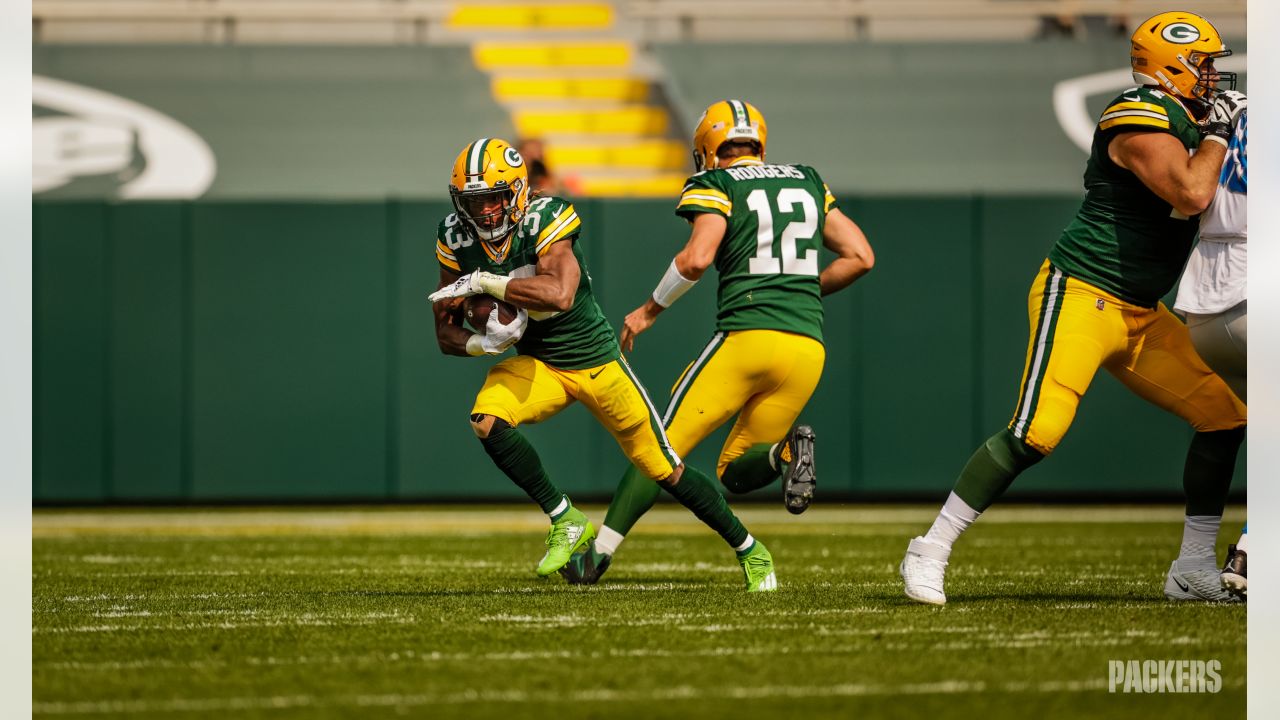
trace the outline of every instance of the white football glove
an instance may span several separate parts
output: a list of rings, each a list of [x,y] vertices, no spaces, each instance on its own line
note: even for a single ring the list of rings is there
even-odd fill
[[[1225,143],[1229,142],[1240,114],[1247,108],[1247,96],[1237,91],[1225,91],[1218,93],[1211,107],[1204,126],[1205,139],[1213,139]]]
[[[486,326],[486,332],[482,335],[477,335],[479,348],[484,354],[493,355],[501,354],[519,341],[528,326],[528,312],[522,308],[517,308],[516,316],[510,323],[503,325],[499,319],[499,313],[496,308],[490,313]]]
[[[432,303],[451,298],[461,298],[486,293],[504,300],[506,286],[511,278],[490,273],[481,270],[477,270],[459,278],[451,284],[429,295],[429,299]]]

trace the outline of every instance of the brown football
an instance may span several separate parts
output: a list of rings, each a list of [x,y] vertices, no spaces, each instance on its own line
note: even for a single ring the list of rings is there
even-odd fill
[[[499,313],[499,321],[506,325],[516,318],[517,309],[511,304],[501,301],[491,295],[483,294],[467,297],[464,306],[464,311],[467,322],[474,330],[483,333],[492,311],[496,307]]]

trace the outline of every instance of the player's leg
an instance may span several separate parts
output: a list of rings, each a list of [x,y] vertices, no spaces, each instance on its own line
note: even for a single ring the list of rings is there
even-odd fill
[[[771,558],[762,543],[757,543],[733,512],[707,475],[683,463],[668,441],[661,419],[641,384],[622,358],[607,366],[588,382],[584,381],[578,398],[616,439],[630,461],[647,477],[654,481],[724,539],[735,551],[744,570],[749,591],[777,589]],[[563,574],[571,581],[592,582],[600,576],[597,571],[592,578],[591,564],[608,563],[593,543],[590,549],[574,560]]]
[[[692,451],[705,437],[730,418],[749,399],[753,380],[744,377],[739,368],[741,353],[735,353],[739,332],[730,337],[718,331],[699,355],[685,370],[675,384],[663,418],[668,440],[677,454],[682,456]],[[611,555],[616,551],[637,520],[653,506],[661,490],[646,474],[634,466],[628,466],[613,496],[596,544],[598,549]]]
[[[523,423],[536,423],[550,417],[569,405],[573,400],[553,370],[539,361],[527,356],[517,356],[505,360],[492,367],[472,409],[471,424],[485,450],[496,466],[533,499],[552,521],[546,542],[548,550],[535,571],[542,577],[555,572],[566,562],[573,551],[583,546],[595,533],[584,513],[572,506],[570,499],[555,486],[546,472],[534,447],[517,428]]]
[[[907,596],[922,603],[945,604],[944,577],[952,546],[962,533],[1026,470],[1052,452],[1070,427],[1081,398],[1105,358],[1125,346],[1126,330],[1119,308],[1103,302],[1095,289],[1066,276],[1046,262],[1031,289],[1028,305],[1031,332],[1017,406],[1009,426],[994,435],[977,448],[961,472],[949,496],[926,535],[912,539],[900,568]]]
[[[784,503],[790,512],[798,514],[807,508],[816,486],[816,470],[814,464],[814,432],[807,426],[794,424],[820,380],[826,351],[818,340],[794,334],[772,331],[751,331],[749,356],[762,359],[763,369],[750,400],[745,404],[722,449],[717,471],[724,486],[734,492],[745,493],[767,485],[780,478],[784,479]]]
[[[1200,357],[1225,381],[1241,401],[1247,403],[1247,301],[1243,301],[1235,306],[1221,313],[1206,315],[1188,314],[1186,323],[1194,346]]]
[[[1156,310],[1132,314],[1137,327],[1131,351],[1106,368],[1136,394],[1185,420],[1195,429],[1184,466],[1183,483],[1186,501],[1183,539],[1178,556],[1166,577],[1165,596],[1178,600],[1231,600],[1231,596],[1221,588],[1215,545],[1239,449],[1246,432],[1247,408],[1195,352],[1187,328],[1161,304]]]

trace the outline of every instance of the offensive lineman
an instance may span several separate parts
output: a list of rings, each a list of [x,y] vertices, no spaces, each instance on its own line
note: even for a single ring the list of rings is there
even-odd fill
[[[456,212],[446,217],[439,227],[436,255],[441,267],[439,289],[431,294],[441,352],[461,356],[499,355],[514,345],[519,353],[492,366],[470,414],[472,427],[492,461],[548,514],[552,523],[546,541],[547,551],[535,572],[544,577],[557,571],[596,534],[590,522],[550,480],[534,448],[517,428],[520,424],[541,422],[579,400],[614,437],[630,461],[719,534],[737,551],[749,591],[775,591],[777,584],[770,552],[747,532],[706,475],[683,464],[669,444],[656,411],[621,354],[612,329],[596,302],[578,238],[582,223],[572,205],[556,196],[531,199],[527,166],[519,152],[503,139],[482,138],[466,146],[453,165],[450,192]],[[461,325],[462,298],[484,293],[518,307],[516,318],[503,325],[496,310],[490,314],[485,333],[473,333]]]
[[[1167,573],[1164,592],[1170,600],[1229,600],[1220,583],[1214,547],[1238,451],[1247,424],[1246,408],[1195,352],[1186,327],[1159,301],[1177,280],[1197,232],[1197,217],[1211,201],[1236,118],[1243,108],[1243,95],[1217,90],[1220,80],[1234,88],[1235,73],[1218,73],[1212,62],[1230,54],[1214,26],[1202,17],[1186,12],[1165,12],[1144,21],[1132,35],[1131,63],[1136,86],[1111,101],[1099,120],[1084,177],[1087,194],[1078,213],[1055,244],[1032,285],[1028,301],[1031,333],[1017,406],[1011,423],[980,446],[966,465],[927,535],[912,539],[900,568],[908,598],[933,605],[945,604],[944,574],[953,543],[1004,491],[1019,474],[1051,453],[1065,434],[1097,369],[1101,366],[1139,396],[1187,421],[1196,431],[1188,451],[1183,480],[1187,512],[1180,554]]]
[[[714,263],[719,274],[717,332],[676,382],[663,421],[675,451],[687,454],[719,426],[738,415],[718,460],[717,473],[725,487],[742,494],[783,479],[785,507],[797,514],[807,509],[815,488],[814,433],[808,426],[794,424],[819,381],[824,363],[821,297],[845,288],[872,268],[875,256],[861,229],[838,209],[835,199],[814,168],[802,165],[777,165],[764,162],[768,127],[758,109],[742,100],[727,100],[712,104],[701,117],[693,138],[696,173],[687,182],[675,211],[691,223],[693,231],[684,249],[677,254],[648,301],[626,316],[621,340],[624,351],[630,351],[637,337],[653,325],[657,316],[689,290]],[[590,584],[599,580],[631,526],[655,503],[657,492],[633,466],[624,474],[597,539],[575,555],[561,572],[572,583]],[[819,271],[820,245],[836,253],[836,259]]]

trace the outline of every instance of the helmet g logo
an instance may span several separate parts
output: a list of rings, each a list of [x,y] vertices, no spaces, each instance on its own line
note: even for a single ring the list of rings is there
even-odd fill
[[[503,156],[506,163],[512,167],[519,167],[524,164],[524,160],[516,148],[508,146],[506,149]]]
[[[1161,32],[1162,37],[1169,42],[1177,44],[1189,44],[1194,42],[1200,38],[1200,30],[1191,24],[1183,22],[1176,22],[1168,25]]]

